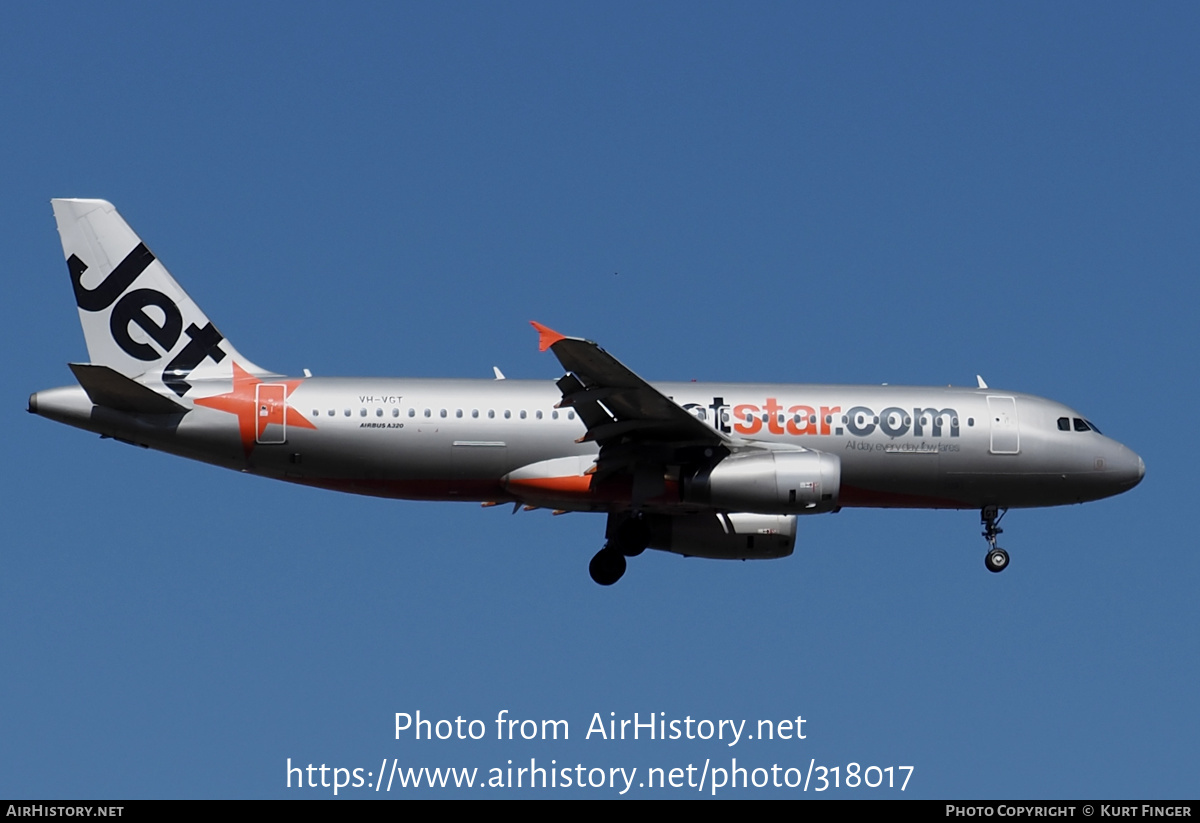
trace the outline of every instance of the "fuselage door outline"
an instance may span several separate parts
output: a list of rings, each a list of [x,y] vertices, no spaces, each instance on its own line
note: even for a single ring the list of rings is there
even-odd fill
[[[256,417],[256,444],[286,444],[286,420],[287,406],[286,401],[287,385],[262,383],[256,385],[255,401]],[[268,430],[268,424],[276,425]]]
[[[1019,429],[1015,398],[1010,396],[989,396],[987,398],[989,411],[990,431],[990,453],[995,454],[1019,454]]]

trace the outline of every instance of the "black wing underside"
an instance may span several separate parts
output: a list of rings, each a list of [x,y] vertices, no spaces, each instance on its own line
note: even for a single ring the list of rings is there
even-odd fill
[[[559,406],[574,408],[588,430],[580,442],[594,441],[601,447],[593,482],[627,472],[634,477],[635,499],[652,497],[656,486],[661,486],[671,467],[711,462],[727,452],[730,442],[727,436],[703,423],[625,366],[594,342],[579,338],[569,338],[534,322],[541,337],[541,350],[550,349],[568,372],[556,382],[563,396]]]

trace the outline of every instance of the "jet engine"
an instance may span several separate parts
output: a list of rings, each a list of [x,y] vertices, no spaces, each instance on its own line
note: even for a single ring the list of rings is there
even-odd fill
[[[840,461],[838,456],[816,451],[768,451],[732,455],[684,480],[682,495],[684,501],[724,510],[768,514],[814,514],[832,511],[837,508],[840,485]]]
[[[684,515],[645,515],[642,520],[648,539],[647,547],[684,555],[717,559],[768,559],[788,556],[793,553],[796,534],[796,517],[792,515],[765,515],[745,513],[721,513],[704,512]]]

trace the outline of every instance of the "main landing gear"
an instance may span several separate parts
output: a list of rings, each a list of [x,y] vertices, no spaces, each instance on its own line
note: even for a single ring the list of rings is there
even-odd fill
[[[612,585],[620,579],[626,571],[627,565],[626,557],[622,554],[607,545],[594,556],[589,565],[589,574],[597,584],[604,586]]]
[[[1007,508],[1001,511],[997,506],[985,506],[981,511],[981,523],[984,527],[982,534],[989,544],[989,548],[985,557],[985,564],[988,570],[994,573],[1002,572],[1009,565],[1009,558],[1008,553],[997,545],[997,536],[1004,531],[997,526],[1007,512]]]
[[[593,580],[599,585],[608,586],[617,582],[625,573],[627,566],[626,558],[640,555],[648,546],[650,539],[650,529],[641,517],[631,517],[619,525],[604,547],[594,556],[589,565],[589,572]]]

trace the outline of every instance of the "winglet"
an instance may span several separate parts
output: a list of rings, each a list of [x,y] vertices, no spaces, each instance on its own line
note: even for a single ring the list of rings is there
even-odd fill
[[[539,351],[545,351],[559,341],[567,337],[535,321],[530,321],[532,326],[539,332]]]

